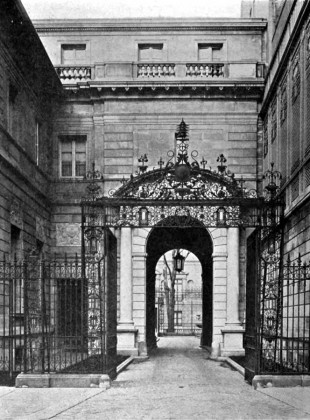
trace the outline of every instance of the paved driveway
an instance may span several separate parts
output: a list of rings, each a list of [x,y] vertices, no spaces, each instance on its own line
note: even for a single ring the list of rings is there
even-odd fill
[[[118,376],[111,389],[105,391],[98,389],[11,389],[11,393],[0,397],[3,414],[0,418],[24,418],[28,420],[53,418],[58,419],[115,419],[119,420],[132,419],[187,419],[291,419],[310,418],[310,389],[268,389],[257,391],[243,381],[242,376],[224,363],[209,360],[206,352],[199,348],[199,340],[194,337],[177,337],[173,338],[160,338],[159,349],[147,361],[132,364]]]

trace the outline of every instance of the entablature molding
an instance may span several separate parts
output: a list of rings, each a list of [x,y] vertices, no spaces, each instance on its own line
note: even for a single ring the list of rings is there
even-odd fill
[[[169,97],[170,99],[183,97],[186,98],[196,96],[202,98],[234,99],[238,97],[258,100],[262,99],[264,91],[264,84],[263,80],[255,82],[251,81],[233,82],[226,82],[198,83],[200,82],[183,83],[177,82],[173,83],[153,82],[131,83],[113,82],[115,83],[77,83],[70,85],[64,85],[64,89],[68,100],[72,99],[77,100],[87,98],[95,101],[99,99],[120,98],[133,99],[143,96],[144,99],[156,96],[159,98]]]
[[[184,19],[140,19],[102,19],[80,20],[33,20],[33,23],[38,33],[57,32],[142,32],[204,32],[208,31],[212,32],[216,31],[220,32],[225,31],[242,32],[247,31],[260,33],[266,29],[267,23],[266,19],[190,19],[192,18]]]

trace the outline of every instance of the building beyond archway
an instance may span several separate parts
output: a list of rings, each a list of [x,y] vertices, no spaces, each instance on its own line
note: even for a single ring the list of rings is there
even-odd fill
[[[155,300],[155,282],[156,278],[155,271],[156,265],[160,257],[166,252],[174,248],[185,248],[197,256],[201,264],[202,270],[202,331],[201,344],[212,347],[213,325],[213,316],[212,312],[213,304],[213,278],[212,261],[213,245],[210,235],[206,229],[197,222],[196,225],[188,227],[154,227],[147,238],[146,283],[146,343],[148,350],[156,345],[155,329],[156,325]]]

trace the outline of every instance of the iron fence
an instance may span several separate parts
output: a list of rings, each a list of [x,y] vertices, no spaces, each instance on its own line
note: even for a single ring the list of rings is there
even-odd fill
[[[292,263],[289,258],[282,264],[276,257],[268,261],[263,268],[264,273],[263,277],[261,299],[262,297],[262,305],[260,339],[261,346],[260,361],[260,373],[277,374],[309,374],[310,370],[309,349],[310,317],[310,264],[302,262],[300,257]]]
[[[168,324],[167,300],[163,289],[156,289],[156,302],[158,314],[157,319],[157,327],[158,335],[170,334],[181,335],[195,335],[200,336],[201,332],[202,314],[202,293],[201,289],[192,289],[181,291],[176,291],[174,298],[175,302],[173,306],[174,314],[174,324],[172,329]]]
[[[19,372],[30,373],[49,372],[62,373],[106,373],[115,362],[116,354],[111,358],[107,358],[106,333],[106,310],[104,272],[104,261],[83,263],[79,258],[70,259],[40,260],[34,256],[22,261],[14,261],[4,260],[0,262],[0,376],[12,378]]]

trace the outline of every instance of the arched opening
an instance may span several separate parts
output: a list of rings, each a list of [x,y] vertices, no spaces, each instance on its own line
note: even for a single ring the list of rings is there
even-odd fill
[[[147,242],[146,281],[146,342],[148,351],[156,346],[156,322],[157,318],[155,300],[156,266],[161,256],[172,249],[186,249],[195,255],[198,259],[201,265],[202,289],[202,317],[201,322],[202,326],[201,341],[201,345],[207,346],[211,346],[212,342],[212,331],[213,327],[212,312],[213,290],[213,280],[212,257],[213,247],[211,237],[205,228],[197,221],[191,218],[186,225],[183,220],[177,220],[182,218],[176,218],[176,223],[176,227],[171,227],[171,221],[169,221],[169,227],[157,227],[153,228],[149,235]]]
[[[202,317],[202,276],[201,263],[195,255],[186,249],[174,249],[162,255],[157,263],[156,268],[155,301],[157,316],[157,336],[174,335],[186,336],[193,335],[199,337],[201,333]],[[176,260],[181,262],[182,267],[176,265]]]

